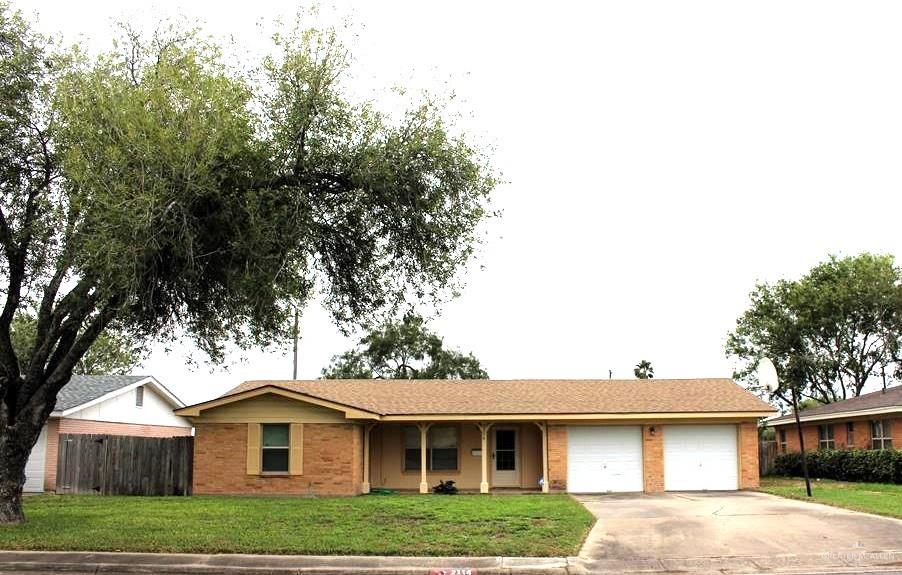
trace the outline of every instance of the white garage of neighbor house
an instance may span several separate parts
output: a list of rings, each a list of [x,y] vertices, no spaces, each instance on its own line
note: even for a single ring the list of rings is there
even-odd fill
[[[174,414],[172,410],[184,407],[183,403],[156,379],[150,376],[85,376],[75,375],[59,393],[56,406],[33,448],[26,466],[26,480],[24,488],[26,492],[54,491],[56,487],[58,446],[60,434],[99,434],[156,437],[186,436],[192,434],[192,426],[189,420]]]

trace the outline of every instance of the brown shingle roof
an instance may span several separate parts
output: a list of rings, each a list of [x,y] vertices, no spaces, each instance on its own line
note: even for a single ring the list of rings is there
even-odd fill
[[[862,395],[858,397],[810,408],[800,411],[800,420],[813,416],[824,416],[834,414],[839,417],[859,411],[884,408],[897,407],[902,411],[902,385],[886,388],[885,394],[882,390]],[[780,424],[794,421],[794,415],[790,414],[770,420],[770,424]]]
[[[273,386],[382,415],[505,414],[656,413],[727,412],[759,412],[774,411],[771,406],[729,379],[651,379],[647,380],[354,380],[248,381],[227,392],[224,397],[266,386]]]

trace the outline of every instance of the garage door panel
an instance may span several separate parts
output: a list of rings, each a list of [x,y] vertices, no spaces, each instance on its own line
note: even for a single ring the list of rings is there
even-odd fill
[[[735,425],[673,425],[664,427],[664,476],[665,490],[674,491],[717,490],[738,490],[738,463],[737,430]]]
[[[641,428],[637,426],[569,426],[568,431],[568,491],[576,493],[619,492],[634,492],[643,490],[642,456],[642,441]]]

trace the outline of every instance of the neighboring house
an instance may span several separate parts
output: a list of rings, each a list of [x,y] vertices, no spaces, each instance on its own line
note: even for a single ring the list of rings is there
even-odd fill
[[[902,385],[852,398],[803,410],[799,414],[806,449],[838,448],[883,449],[902,448]],[[779,453],[799,451],[799,439],[793,413],[767,421],[774,429]]]
[[[56,406],[33,448],[26,466],[25,492],[52,491],[56,489],[57,461],[60,434],[95,434],[132,435],[150,437],[165,437],[191,435],[192,429],[190,421],[174,414],[172,410],[185,406],[180,400],[152,376],[86,376],[74,375],[58,394]]]
[[[379,487],[426,492],[440,480],[454,480],[460,488],[486,492],[498,488],[535,489],[576,492],[655,492],[667,490],[730,490],[758,487],[758,419],[774,414],[773,408],[729,379],[649,380],[367,380],[250,381],[213,400],[175,411],[195,424],[194,493],[358,494]]]

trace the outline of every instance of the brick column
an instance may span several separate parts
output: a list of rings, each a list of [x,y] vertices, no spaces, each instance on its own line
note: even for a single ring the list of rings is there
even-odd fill
[[[644,491],[648,493],[664,492],[664,457],[663,452],[664,426],[657,425],[644,425],[642,430],[643,436],[643,481]]]
[[[549,484],[550,489],[555,490],[567,490],[567,425],[549,425],[547,431],[548,457],[548,476],[546,480]]]
[[[759,459],[758,442],[759,444],[757,425],[755,422],[745,422],[738,425],[739,441],[739,489],[756,489],[759,485]],[[806,436],[806,449],[808,449],[807,440]]]

